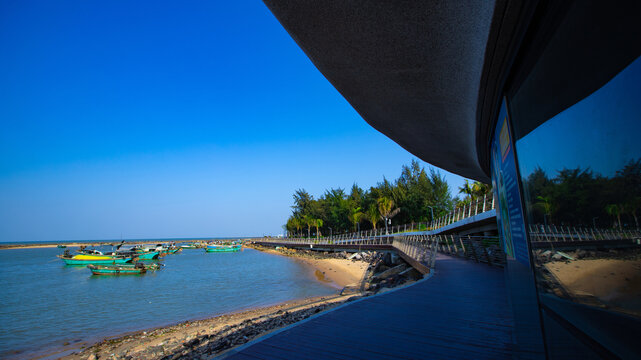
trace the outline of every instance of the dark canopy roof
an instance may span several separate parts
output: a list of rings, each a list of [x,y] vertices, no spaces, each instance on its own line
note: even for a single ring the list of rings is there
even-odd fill
[[[466,177],[488,181],[487,170],[480,164],[477,143],[477,107],[487,41],[495,5],[493,1],[406,1],[300,1],[266,0],[266,4],[284,27],[322,73],[369,124],[426,162]]]

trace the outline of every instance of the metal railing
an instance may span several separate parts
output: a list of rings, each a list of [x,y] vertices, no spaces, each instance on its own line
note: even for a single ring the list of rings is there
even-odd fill
[[[433,269],[435,263],[437,248],[437,240],[435,236],[421,235],[412,235],[408,236],[398,236],[393,238],[392,246],[398,251],[403,253],[417,262],[429,269]]]
[[[430,230],[437,229],[474,216],[495,209],[495,203],[494,196],[490,196],[484,195],[483,199],[473,199],[469,204],[465,204],[461,207],[456,208],[447,214],[441,217],[435,221]]]
[[[325,245],[391,245],[393,240],[394,235],[387,235],[374,232],[368,233],[363,232],[361,236],[356,236],[357,233],[337,235],[332,237],[310,238],[303,238],[299,237],[291,238],[264,238],[257,241],[260,242],[273,243],[280,244],[311,245],[311,249],[315,244],[320,246]]]
[[[412,258],[412,259],[429,268],[433,268],[437,252],[468,259],[494,266],[503,266],[505,262],[505,255],[501,248],[497,237],[477,236],[441,235],[381,235],[361,238],[334,239],[328,238],[315,239],[303,238],[283,238],[279,239],[269,238],[261,239],[259,242],[277,244],[302,246],[309,245],[311,249],[322,246],[345,245],[359,246],[376,245],[388,245]]]
[[[441,216],[430,222],[417,222],[406,224],[388,226],[387,229],[384,227],[369,230],[334,234],[330,234],[329,239],[342,240],[357,239],[382,236],[385,235],[402,234],[408,232],[415,232],[436,230],[454,223],[483,213],[495,209],[495,204],[494,197],[485,195],[483,198],[476,199]]]
[[[471,236],[467,235],[463,236],[455,235],[436,235],[435,237],[439,239],[437,243],[437,250],[441,253],[464,258],[478,262],[487,264],[491,266],[504,266],[506,262],[505,254],[501,248],[498,237],[478,236]]]
[[[641,239],[641,229],[611,229],[580,227],[561,226],[551,225],[540,225],[530,225],[529,230],[530,240],[533,242],[567,242],[604,241],[627,240],[636,240]]]

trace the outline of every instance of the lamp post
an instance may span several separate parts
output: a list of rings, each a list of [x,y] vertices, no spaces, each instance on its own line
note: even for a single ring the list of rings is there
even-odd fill
[[[431,222],[435,221],[434,220],[433,210],[433,206],[428,206],[429,209],[430,207],[431,213]]]

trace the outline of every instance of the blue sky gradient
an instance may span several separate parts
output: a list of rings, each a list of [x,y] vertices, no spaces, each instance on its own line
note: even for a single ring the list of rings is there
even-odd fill
[[[369,126],[318,71],[263,4],[256,1],[217,2],[39,1],[4,1],[0,3],[0,107],[0,241],[21,241],[94,239],[212,236],[256,236],[279,233],[290,212],[293,190],[304,188],[317,197],[329,187],[349,188],[354,182],[365,188],[374,185],[384,177],[395,179],[414,156]],[[462,184],[463,178],[443,172],[454,189]]]

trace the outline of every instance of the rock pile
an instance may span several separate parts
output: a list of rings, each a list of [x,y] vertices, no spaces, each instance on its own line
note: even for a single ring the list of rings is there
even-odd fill
[[[632,260],[638,259],[641,255],[641,250],[626,248],[624,249],[580,249],[563,251],[547,250],[543,250],[539,249],[534,251],[535,256],[541,263],[545,263],[555,261],[569,261],[583,259],[589,260],[594,259],[609,259]]]
[[[355,261],[360,261],[371,262],[376,257],[378,253],[374,251],[365,251],[353,253],[344,251],[340,252],[332,252],[290,248],[284,247],[277,247],[274,249],[283,255],[297,257],[303,257],[315,259],[347,259]],[[267,248],[255,244],[251,246],[258,250],[267,250]]]
[[[223,327],[219,332],[198,337],[184,339],[181,345],[170,350],[162,352],[163,356],[159,357],[155,349],[151,348],[148,350],[148,354],[139,354],[143,358],[159,358],[164,360],[187,359],[208,359],[217,354],[223,351],[243,344],[251,340],[267,331],[289,325],[305,319],[326,309],[331,305],[324,304],[315,307],[291,312],[287,311],[279,311],[275,316],[263,316],[256,318],[246,320],[239,324],[227,326]]]
[[[392,253],[378,253],[372,257],[363,285],[364,290],[375,293],[385,288],[391,288],[402,284],[410,280],[417,280],[422,278],[422,274],[413,268],[397,255]]]

